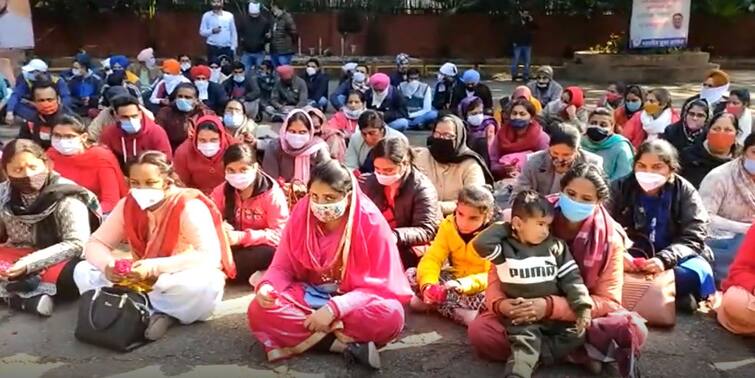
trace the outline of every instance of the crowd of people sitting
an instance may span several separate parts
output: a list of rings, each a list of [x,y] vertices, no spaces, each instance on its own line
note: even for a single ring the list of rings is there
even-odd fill
[[[496,104],[476,69],[460,72],[452,62],[441,65],[435,84],[425,84],[405,53],[398,56],[393,74],[369,73],[365,65],[346,63],[338,89],[329,94],[329,81],[317,59],[309,59],[299,76],[283,54],[268,62],[248,55],[237,62],[214,45],[208,63],[184,56],[158,63],[153,49],[144,49],[133,63],[123,55],[112,56],[97,67],[86,53],[77,54],[70,70],[59,76],[50,73],[46,63],[36,58],[24,65],[6,104],[8,121],[20,126],[19,137],[3,147],[0,192],[0,297],[12,308],[45,316],[52,316],[55,298],[75,298],[79,293],[128,281],[146,286],[152,310],[145,338],[157,341],[173,324],[207,320],[222,299],[226,282],[251,284],[256,295],[248,310],[249,328],[273,362],[311,350],[340,353],[373,368],[381,367],[377,348],[395,339],[404,328],[404,304],[416,312],[434,311],[468,328],[470,344],[481,358],[507,362],[508,376],[529,377],[538,364],[566,360],[600,371],[603,361],[616,360],[623,375],[631,376],[648,331],[641,315],[622,308],[622,288],[625,274],[674,272],[676,308],[690,313],[722,292],[715,309],[720,323],[732,333],[755,336],[755,228],[755,146],[748,90],[731,88],[728,74],[716,69],[703,79],[701,92],[676,108],[667,89],[612,83],[597,104],[587,104],[582,88],[556,83],[552,67],[539,67],[533,79]],[[429,129],[426,146],[411,146],[404,130]],[[511,184],[511,195],[501,203],[492,193],[500,182]],[[124,251],[133,264],[127,275],[115,268]],[[262,121],[282,121],[278,133]]]

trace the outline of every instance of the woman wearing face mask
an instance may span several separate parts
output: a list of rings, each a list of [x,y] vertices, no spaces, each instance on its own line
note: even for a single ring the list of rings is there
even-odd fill
[[[99,226],[100,210],[96,197],[90,192],[52,171],[51,163],[41,148],[31,140],[15,139],[3,148],[2,161],[3,171],[8,180],[0,184],[0,234],[5,242],[0,249],[0,301],[13,309],[43,316],[51,316],[53,311],[53,296],[75,298],[77,291],[72,279],[73,270],[81,254],[83,245],[89,237],[91,230]]]
[[[591,347],[617,360],[622,376],[629,376],[647,336],[648,331],[641,318],[620,313],[622,309],[621,302],[623,275],[622,267],[627,240],[622,228],[609,214],[604,204],[609,200],[609,186],[598,165],[578,164],[570,169],[562,179],[560,194],[550,198],[555,202],[556,214],[551,229],[553,235],[567,242],[594,304],[592,311],[593,320],[587,331],[588,335],[595,334],[595,338],[589,338]],[[506,361],[511,354],[508,340],[501,319],[531,321],[575,321],[575,315],[564,297],[554,296],[538,298],[520,303],[516,298],[507,298],[501,289],[496,269],[489,271],[489,284],[485,293],[485,309],[468,327],[469,341],[478,356],[491,361]],[[578,351],[567,358],[572,362],[585,365],[591,372],[599,373],[602,369],[602,363],[590,359],[584,351]],[[605,340],[596,344],[594,340]]]
[[[154,86],[149,102],[156,107],[166,107],[172,103],[170,97],[180,83],[191,83],[191,81],[185,76],[181,74],[181,70],[180,63],[174,59],[166,59],[162,65],[162,77]],[[157,111],[157,109],[149,108],[153,111]]]
[[[688,103],[682,111],[681,117],[679,121],[668,126],[660,137],[668,141],[680,152],[693,145],[705,136],[705,132],[710,116],[708,105],[704,100],[696,100]]]
[[[460,105],[460,114],[465,123],[468,135],[467,143],[470,148],[482,157],[488,166],[490,163],[490,148],[495,141],[499,126],[496,120],[491,116],[484,114],[484,108],[483,101],[477,97],[470,97],[463,100]]]
[[[404,304],[409,302],[412,292],[403,273],[399,256],[390,227],[375,206],[361,190],[347,168],[333,160],[316,166],[308,186],[308,195],[296,205],[285,228],[271,265],[257,286],[256,297],[249,306],[247,315],[251,332],[264,346],[268,361],[274,362],[312,350],[342,354],[348,359],[378,370],[381,365],[377,348],[387,344],[399,336],[404,326]]]
[[[215,188],[211,195],[213,200],[222,213],[227,235],[230,242],[237,271],[236,281],[242,283],[249,282],[250,277],[257,271],[263,271],[267,269],[280,242],[281,234],[289,216],[287,200],[283,191],[273,179],[262,172],[259,166],[255,149],[245,144],[234,144],[229,147],[223,156],[223,162],[225,174],[225,182]]]
[[[511,204],[519,193],[526,190],[534,190],[545,196],[559,192],[561,180],[574,164],[587,163],[602,167],[602,158],[590,152],[583,150],[580,146],[581,135],[577,129],[569,125],[561,125],[551,133],[548,149],[531,154],[524,165],[522,172],[516,179],[511,196]]]
[[[507,116],[507,120],[498,132],[490,150],[491,170],[496,180],[517,177],[526,160],[526,156],[533,152],[547,149],[549,142],[549,137],[542,128],[535,118],[536,114],[531,102],[523,100],[514,100],[510,112]]]
[[[643,250],[646,256],[634,256],[625,260],[624,271],[635,271],[653,274],[672,269],[675,275],[677,308],[689,312],[696,310],[699,301],[716,292],[711,264],[713,257],[711,250],[705,243],[709,218],[701,198],[693,185],[677,174],[681,168],[676,150],[666,140],[654,140],[642,144],[637,151],[634,162],[634,174],[612,183],[610,213],[626,230],[635,247]]]
[[[650,91],[647,96],[642,112],[637,113],[622,127],[622,135],[628,138],[636,149],[643,142],[647,140],[650,141],[659,138],[668,126],[680,120],[679,115],[673,107],[670,93],[664,88],[657,88]]]
[[[736,137],[739,132],[738,121],[734,115],[727,113],[721,113],[714,116],[709,129],[704,137],[696,143],[680,152],[681,168],[680,174],[697,188],[698,188],[703,179],[711,170],[736,158],[739,154],[739,146],[736,142]]]
[[[327,118],[323,112],[319,108],[307,106],[302,109],[309,115],[313,122],[313,126],[315,131],[315,136],[325,142],[331,158],[343,163],[347,146],[344,133],[340,130],[328,127]]]
[[[715,256],[714,267],[716,280],[721,281],[727,276],[728,270],[747,232],[750,228],[755,218],[755,135],[749,135],[745,141],[742,156],[719,166],[710,171],[701,182],[699,192],[705,206],[711,218],[711,222],[709,226],[709,238],[706,242],[712,249]]]
[[[570,125],[576,128],[581,132],[585,131],[586,127],[588,112],[585,106],[584,94],[581,88],[572,86],[565,89],[562,94],[560,99],[547,104],[543,110],[542,115],[546,123],[548,130],[555,127],[559,124],[565,124]]]
[[[212,115],[199,118],[193,135],[182,144],[176,151],[174,159],[175,170],[179,177],[186,187],[198,189],[207,196],[216,187],[224,181],[223,167],[223,155],[232,142],[225,130],[220,119]]]
[[[619,107],[614,111],[615,129],[615,134],[621,134],[625,125],[632,117],[643,109],[645,103],[646,93],[642,87],[637,85],[628,85],[623,96],[623,105]]]
[[[353,90],[348,93],[345,106],[331,118],[327,126],[332,129],[342,130],[346,138],[349,139],[357,131],[358,125],[358,120],[362,113],[366,110],[364,94],[361,91]]]
[[[73,116],[63,116],[52,129],[52,148],[47,150],[47,154],[54,165],[55,171],[66,178],[89,190],[96,195],[100,202],[103,213],[110,213],[118,201],[127,194],[127,189],[123,175],[117,160],[111,151],[104,147],[89,144],[86,127],[81,120]]]
[[[172,106],[161,108],[156,117],[156,122],[165,129],[170,141],[173,151],[177,151],[178,147],[191,136],[197,124],[197,119],[210,115],[216,114],[198,99],[198,91],[193,83],[183,83],[178,85],[170,97]]]
[[[221,214],[213,202],[197,190],[184,188],[163,153],[147,150],[128,166],[129,195],[120,201],[105,222],[92,236],[83,249],[87,259],[76,266],[74,279],[81,293],[122,282],[152,289],[148,292],[151,314],[145,336],[149,340],[158,340],[175,323],[187,324],[208,319],[222,299],[226,277],[234,278],[236,272]],[[127,240],[131,255],[125,260],[131,260],[131,271],[125,276],[115,268],[119,259],[112,252],[123,240]]]
[[[366,175],[360,184],[365,193],[375,204],[393,230],[398,246],[404,268],[416,267],[420,257],[435,235],[441,220],[441,214],[437,193],[431,181],[414,166],[413,154],[408,143],[400,138],[381,139],[372,151],[374,174]]]
[[[239,143],[247,143],[254,147],[259,151],[264,151],[268,143],[279,136],[268,126],[264,125],[257,125],[253,119],[247,117],[245,105],[242,101],[232,99],[226,103],[223,120],[226,130],[231,136],[234,142]]]
[[[623,104],[623,98],[626,92],[626,84],[620,81],[610,83],[606,89],[605,93],[599,100],[597,104],[598,107],[606,108],[612,112],[620,108]]]
[[[8,179],[0,185],[0,234],[5,242],[0,249],[0,300],[13,309],[43,316],[51,316],[53,311],[53,297],[75,298],[78,294],[72,278],[73,269],[92,230],[98,227],[100,222],[100,208],[96,197],[90,192],[52,171],[52,164],[43,149],[29,139],[15,139],[4,147],[2,157],[3,174]]]
[[[304,110],[296,109],[289,113],[281,128],[282,132],[280,138],[269,143],[266,149],[262,167],[265,173],[277,180],[282,180],[287,183],[309,183],[311,169],[317,165],[331,159],[327,144],[315,136],[315,131],[312,119]]]
[[[414,161],[417,168],[428,177],[436,189],[441,210],[444,216],[452,214],[456,208],[459,192],[466,186],[474,186],[493,185],[493,178],[483,158],[468,147],[466,129],[461,119],[453,115],[447,115],[440,118],[433,128],[431,136],[427,140],[427,148],[419,148],[414,151]]]
[[[737,144],[743,144],[745,139],[750,135],[753,129],[753,120],[752,113],[749,107],[751,103],[749,90],[745,89],[735,89],[730,92],[726,108],[726,112],[735,115],[738,119],[738,121],[740,132],[737,137]]]
[[[602,158],[604,171],[609,181],[614,181],[623,177],[631,173],[633,165],[633,147],[629,141],[621,135],[614,132],[615,128],[613,113],[609,110],[604,108],[597,108],[590,115],[588,119],[588,127],[586,133],[586,137],[581,139],[581,145],[584,150],[594,153]]]

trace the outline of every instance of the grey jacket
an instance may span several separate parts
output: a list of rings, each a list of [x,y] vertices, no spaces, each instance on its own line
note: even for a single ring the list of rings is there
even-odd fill
[[[285,106],[303,107],[308,104],[308,90],[306,82],[300,77],[294,76],[290,85],[284,85],[281,80],[276,80],[271,96],[271,103],[277,110]]]
[[[298,38],[298,33],[295,22],[291,14],[287,12],[283,12],[279,17],[274,18],[271,31],[271,37],[270,52],[274,54],[291,54],[295,53],[295,43]]]
[[[557,193],[550,190],[560,184],[554,181],[556,177],[551,157],[548,150],[544,150],[531,154],[528,158],[514,186],[509,207],[518,193],[527,190],[534,190],[545,196],[551,194]],[[596,165],[602,169],[603,165],[603,159],[599,156],[590,152],[580,149],[576,162],[583,162]]]

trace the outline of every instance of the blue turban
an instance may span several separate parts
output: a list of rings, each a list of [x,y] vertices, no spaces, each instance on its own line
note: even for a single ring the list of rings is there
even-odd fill
[[[466,84],[478,84],[480,81],[481,77],[479,72],[475,70],[471,69],[470,69],[466,71],[465,71],[462,77],[462,81]]]

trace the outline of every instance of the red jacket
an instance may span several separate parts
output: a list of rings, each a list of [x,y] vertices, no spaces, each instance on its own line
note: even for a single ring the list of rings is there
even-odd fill
[[[234,194],[235,206],[233,220],[235,230],[245,233],[239,242],[241,246],[250,246],[263,245],[278,246],[268,239],[268,235],[275,234],[279,238],[289,218],[289,210],[285,194],[278,184],[259,169],[251,197],[242,201],[238,191],[229,186],[228,190],[232,190]],[[225,191],[228,184],[222,183],[212,192],[211,197],[223,215],[225,221],[230,221],[227,212]]]
[[[175,153],[174,169],[185,186],[198,189],[208,196],[212,192],[214,188],[224,182],[225,176],[224,172],[223,155],[230,145],[231,140],[224,127],[220,119],[213,115],[208,115],[200,117],[196,121],[197,125],[207,122],[213,123],[220,132],[220,151],[214,156],[209,158],[204,155],[198,150],[196,140],[197,134],[196,132],[182,144],[178,148]]]
[[[126,134],[120,127],[118,123],[106,126],[103,131],[100,139],[100,143],[109,148],[123,165],[130,159],[145,151],[154,150],[165,153],[168,159],[172,160],[172,150],[165,130],[148,117],[142,115],[142,128],[135,134]]]
[[[724,292],[730,287],[739,286],[751,294],[755,289],[755,227],[751,227],[745,237],[738,251],[734,261],[730,267],[728,275],[721,285]]]

